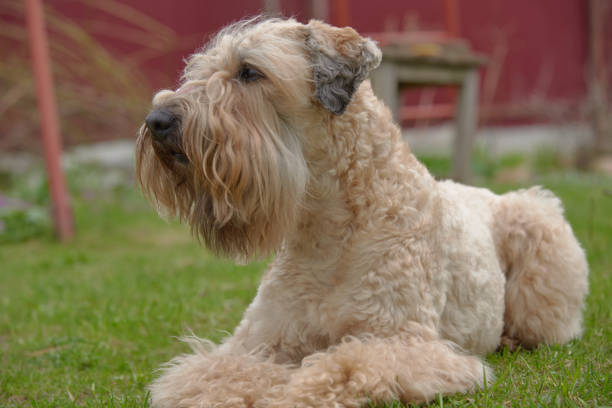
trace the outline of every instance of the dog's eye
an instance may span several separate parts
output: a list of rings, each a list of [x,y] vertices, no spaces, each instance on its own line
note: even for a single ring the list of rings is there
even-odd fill
[[[243,82],[252,82],[260,79],[264,77],[262,73],[255,69],[247,65],[243,65],[240,69],[238,73],[238,78]]]

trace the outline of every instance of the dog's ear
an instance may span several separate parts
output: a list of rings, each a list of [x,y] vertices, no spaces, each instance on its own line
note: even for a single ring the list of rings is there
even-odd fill
[[[382,55],[380,50],[371,39],[362,37],[350,27],[338,28],[316,20],[311,20],[307,26],[308,28],[307,46],[310,52],[313,66],[313,76],[315,87],[315,96],[323,106],[333,113],[339,115],[343,113],[361,82],[366,79],[370,72],[379,65]]]

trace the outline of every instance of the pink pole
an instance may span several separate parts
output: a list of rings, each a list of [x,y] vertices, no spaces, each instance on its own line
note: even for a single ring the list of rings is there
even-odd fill
[[[446,31],[452,36],[457,38],[460,34],[460,27],[458,6],[456,0],[445,0],[445,11]]]
[[[61,165],[61,140],[56,102],[51,73],[49,53],[42,8],[40,0],[26,0],[26,18],[29,35],[29,41],[37,92],[37,99],[40,118],[41,130],[44,147],[46,166],[49,177],[52,207],[52,213],[55,229],[61,241],[68,241],[74,234],[72,215],[67,192],[65,179]]]

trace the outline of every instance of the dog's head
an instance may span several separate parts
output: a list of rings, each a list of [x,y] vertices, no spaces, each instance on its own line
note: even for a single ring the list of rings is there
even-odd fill
[[[351,28],[336,28],[316,20],[304,25],[292,20],[272,19],[237,23],[222,30],[206,47],[189,58],[179,87],[176,91],[164,90],[155,95],[152,109],[141,128],[137,144],[137,176],[144,191],[161,213],[186,221],[211,250],[219,254],[245,259],[269,253],[279,246],[285,233],[293,225],[309,179],[308,165],[303,154],[309,128],[324,126],[326,116],[343,114],[359,85],[380,62],[381,52],[372,41],[361,37]]]

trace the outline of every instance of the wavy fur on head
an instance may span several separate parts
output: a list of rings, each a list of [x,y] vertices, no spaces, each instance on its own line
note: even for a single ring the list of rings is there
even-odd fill
[[[186,221],[209,248],[219,254],[248,259],[254,256],[267,254],[277,248],[290,225],[304,194],[308,173],[301,150],[298,118],[289,117],[289,113],[303,108],[310,100],[304,96],[309,83],[303,74],[308,62],[305,54],[299,56],[288,52],[303,43],[303,38],[284,34],[288,22],[268,21],[260,24],[275,28],[274,32],[264,31],[262,26],[241,22],[224,30],[202,51],[191,56],[184,73],[181,86],[177,91],[161,91],[154,98],[153,107],[168,109],[180,117],[180,147],[189,160],[187,165],[177,163],[156,148],[146,126],[142,126],[137,145],[137,173],[143,189],[162,212]],[[267,80],[244,84],[236,75],[244,65],[256,67]]]
[[[177,216],[189,224],[195,234],[203,239],[207,247],[219,254],[247,260],[255,256],[268,254],[277,248],[292,224],[303,197],[309,177],[307,166],[301,150],[306,126],[320,126],[320,119],[312,114],[314,86],[317,103],[336,114],[343,113],[360,83],[380,61],[380,51],[372,41],[362,38],[352,29],[338,29],[317,21],[306,26],[290,20],[256,18],[231,25],[220,32],[209,44],[189,58],[179,89],[175,91],[163,90],[154,97],[153,107],[167,109],[179,117],[180,129],[174,145],[169,147],[154,142],[147,127],[142,126],[137,143],[137,174],[144,191],[164,215]],[[239,76],[245,67],[255,69],[261,80],[245,80]],[[177,163],[172,156],[178,150],[188,158],[188,164]]]

